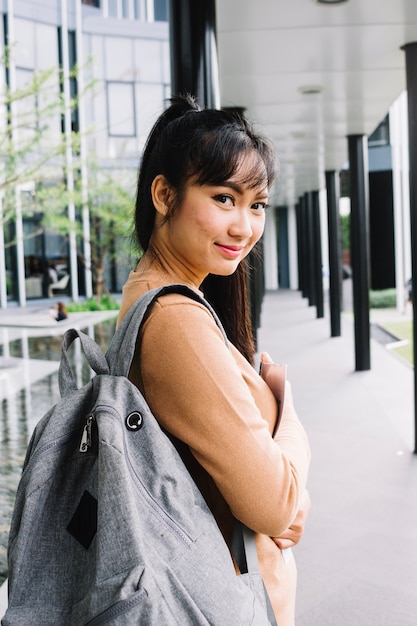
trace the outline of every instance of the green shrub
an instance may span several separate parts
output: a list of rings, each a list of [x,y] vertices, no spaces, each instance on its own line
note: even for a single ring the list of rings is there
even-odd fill
[[[371,290],[369,295],[370,299],[370,308],[396,308],[396,288],[391,288],[390,289],[376,290]]]
[[[66,306],[68,312],[74,312],[97,311],[117,310],[120,308],[119,304],[113,297],[109,296],[103,296],[99,303],[96,298],[92,297],[84,301],[74,302],[69,302]]]

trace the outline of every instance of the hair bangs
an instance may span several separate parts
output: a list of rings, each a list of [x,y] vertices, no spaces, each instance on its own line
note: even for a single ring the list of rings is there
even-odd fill
[[[266,143],[255,142],[240,128],[232,127],[227,129],[223,128],[217,132],[210,131],[201,136],[195,154],[196,158],[192,160],[190,175],[201,185],[207,184],[219,185],[233,178],[239,183],[253,188],[260,187],[270,187],[276,175],[276,164],[274,152]]]

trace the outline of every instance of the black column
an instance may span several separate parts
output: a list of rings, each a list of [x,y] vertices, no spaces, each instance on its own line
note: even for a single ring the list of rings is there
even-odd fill
[[[409,161],[410,211],[411,237],[412,271],[412,294],[413,320],[416,320],[417,302],[417,177],[416,173],[417,161],[417,42],[407,44],[403,48],[405,52],[406,60],[406,73],[408,105]],[[414,324],[413,342],[414,364],[414,391],[415,433],[415,443],[414,452],[417,453],[417,337],[417,331]]]
[[[303,298],[309,298],[309,286],[308,263],[308,230],[307,213],[306,198],[304,193],[300,200],[300,216],[301,254],[302,276],[302,294]]]
[[[298,275],[298,289],[304,296],[304,283],[303,260],[303,233],[302,210],[302,203],[300,199],[295,207],[296,215],[297,246],[297,253]]]
[[[189,93],[195,96],[202,107],[209,108],[219,108],[220,104],[216,34],[215,0],[170,0],[169,7],[171,70],[171,88],[174,95],[180,93]]]
[[[306,229],[307,245],[306,264],[307,262],[307,282],[308,280],[307,294],[309,302],[309,306],[316,306],[317,302],[316,275],[315,268],[314,245],[314,230],[313,207],[313,193],[308,191],[305,195]]]
[[[368,221],[368,172],[366,154],[366,137],[362,135],[349,135],[348,140],[349,159],[350,167],[351,211],[351,245],[354,319],[355,341],[355,371],[370,370],[370,335],[369,312],[369,244]]]
[[[312,194],[313,207],[313,256],[315,281],[314,279],[316,294],[315,300],[316,302],[316,315],[318,319],[324,317],[323,279],[322,254],[321,231],[319,192],[315,190]]]
[[[311,285],[310,266],[309,239],[309,229],[308,208],[307,193],[304,193],[301,200],[303,228],[303,270],[304,282],[303,297],[307,298],[310,302]]]
[[[331,336],[336,337],[341,335],[341,300],[342,290],[341,235],[339,209],[339,182],[335,171],[326,171],[325,175],[326,179],[327,206],[328,220],[329,269],[329,300],[331,331]]]

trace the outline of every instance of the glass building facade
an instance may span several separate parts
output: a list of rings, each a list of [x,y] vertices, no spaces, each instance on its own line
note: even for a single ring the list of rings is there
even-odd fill
[[[10,300],[25,305],[26,300],[66,295],[76,300],[81,296],[91,296],[95,290],[91,242],[91,210],[86,199],[91,179],[89,164],[94,159],[96,173],[113,172],[113,176],[134,181],[143,146],[152,124],[170,93],[169,32],[167,18],[167,0],[45,0],[41,3],[36,1],[0,0],[1,21],[0,26],[0,178],[0,206],[2,227],[0,237],[0,306],[5,308]],[[115,237],[106,248],[105,281],[110,291],[119,292],[133,261]],[[70,232],[46,223],[44,217],[45,198],[49,190],[57,190],[61,184],[63,194],[55,195],[56,212],[77,225]],[[38,75],[43,82],[40,88],[32,89]],[[80,193],[70,195],[68,191],[80,188]],[[117,205],[113,211],[117,220]]]

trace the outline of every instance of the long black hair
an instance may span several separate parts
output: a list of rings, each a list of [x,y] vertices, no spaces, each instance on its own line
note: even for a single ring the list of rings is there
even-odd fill
[[[154,226],[156,212],[152,201],[151,186],[156,176],[162,174],[175,194],[166,219],[169,219],[180,205],[187,185],[191,177],[196,184],[220,185],[229,179],[238,169],[243,157],[250,154],[258,156],[250,172],[241,183],[254,187],[264,184],[271,187],[276,171],[276,161],[274,151],[267,140],[255,132],[249,122],[240,114],[229,110],[201,109],[192,95],[172,97],[170,105],[158,119],[148,137],[139,171],[135,211],[135,231],[138,244],[143,251],[147,251]],[[202,284],[201,288],[221,319],[230,340],[244,355],[251,362],[254,354],[253,336],[250,323],[246,291],[246,262],[242,261],[232,276],[219,276],[209,275]]]

